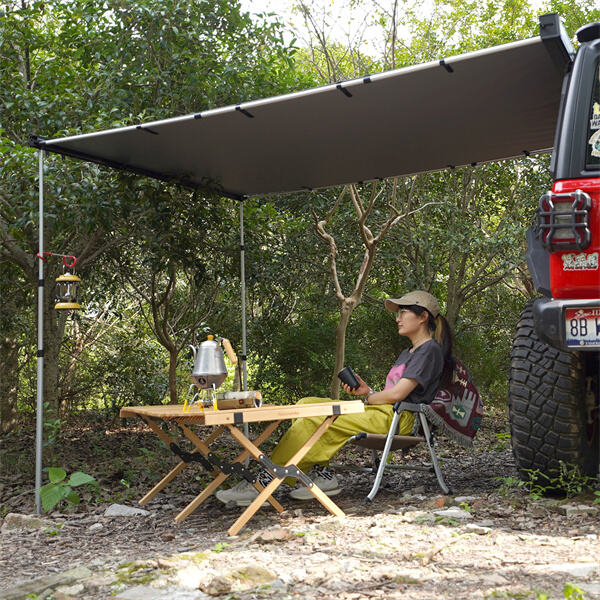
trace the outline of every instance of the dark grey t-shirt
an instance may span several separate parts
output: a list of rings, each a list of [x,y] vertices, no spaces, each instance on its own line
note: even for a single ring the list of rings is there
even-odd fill
[[[403,351],[395,362],[394,367],[404,364],[406,365],[402,377],[416,380],[418,383],[417,387],[409,394],[405,401],[416,403],[430,403],[438,389],[443,369],[443,356],[442,351],[436,340],[432,339],[419,346],[411,353],[408,349]]]

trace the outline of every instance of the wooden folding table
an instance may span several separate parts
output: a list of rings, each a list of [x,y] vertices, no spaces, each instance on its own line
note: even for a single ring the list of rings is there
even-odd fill
[[[272,495],[286,477],[297,478],[329,512],[337,516],[345,516],[342,511],[297,465],[339,415],[364,412],[364,404],[359,400],[282,406],[266,405],[256,408],[224,410],[203,409],[195,404],[188,412],[184,412],[181,405],[126,407],[120,410],[120,417],[140,417],[179,458],[178,464],[151,490],[138,502],[143,505],[151,500],[191,462],[199,462],[214,478],[201,493],[182,511],[174,518],[178,522],[183,520],[216,491],[229,475],[234,473],[252,483],[259,493],[228,531],[229,535],[236,535],[266,500],[280,513],[284,509]],[[284,466],[274,465],[259,448],[271,435],[283,420],[321,416],[325,418],[309,439]],[[227,462],[218,457],[208,446],[226,431],[244,448],[233,461]],[[186,452],[161,428],[160,421],[177,424],[178,428],[194,446],[194,452]],[[254,473],[245,466],[244,462],[250,455],[273,475],[273,479],[264,489],[258,482]],[[236,426],[252,422],[269,422],[264,431],[252,441]],[[190,428],[195,425],[213,427],[212,432],[203,440]]]

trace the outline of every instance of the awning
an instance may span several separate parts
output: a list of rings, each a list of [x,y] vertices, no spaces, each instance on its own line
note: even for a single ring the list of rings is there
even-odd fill
[[[410,174],[513,157],[552,148],[566,58],[558,59],[549,42],[538,37],[336,84],[175,118],[48,141],[32,136],[32,146],[200,189],[213,186],[226,196],[234,198],[304,190]]]

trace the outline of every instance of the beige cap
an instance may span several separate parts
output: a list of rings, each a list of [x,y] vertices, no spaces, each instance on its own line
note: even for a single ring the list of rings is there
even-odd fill
[[[399,298],[395,299],[391,298],[386,300],[385,305],[387,309],[393,312],[397,312],[400,307],[405,306],[411,306],[415,305],[425,308],[435,319],[440,313],[440,309],[439,304],[436,298],[428,292],[420,290],[410,292]]]

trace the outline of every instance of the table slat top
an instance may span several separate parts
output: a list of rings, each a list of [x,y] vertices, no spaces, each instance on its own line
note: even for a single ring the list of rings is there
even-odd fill
[[[219,425],[271,421],[289,419],[359,413],[364,411],[364,404],[359,400],[351,400],[349,401],[335,401],[310,404],[280,406],[276,405],[266,405],[256,408],[247,408],[224,410],[203,409],[198,405],[193,405],[188,412],[183,412],[183,405],[169,405],[125,407],[120,410],[120,418],[133,417],[147,417],[180,423],[204,425]]]

